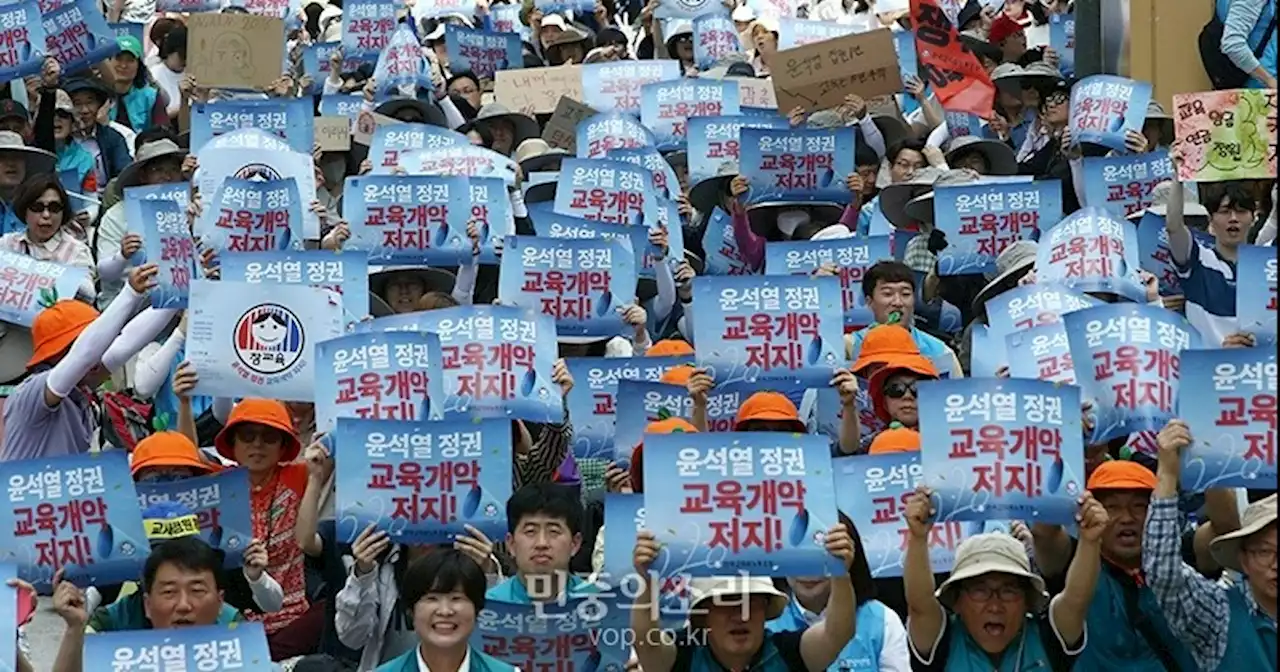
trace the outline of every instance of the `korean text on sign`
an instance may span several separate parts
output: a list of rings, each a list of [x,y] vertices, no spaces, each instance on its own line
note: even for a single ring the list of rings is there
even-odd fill
[[[241,567],[242,552],[253,537],[250,512],[250,489],[247,470],[238,468],[224,470],[216,474],[167,482],[140,482],[136,485],[139,506],[143,510],[159,502],[179,502],[195,513],[201,538],[212,547],[225,553],[224,566],[234,569]]]
[[[1269,488],[1276,483],[1277,366],[1275,349],[1270,348],[1235,348],[1231,349],[1193,350],[1182,353],[1182,372],[1187,392],[1179,399],[1178,414],[1188,424],[1193,442],[1183,454],[1182,487],[1191,492],[1201,492],[1209,488],[1237,487],[1248,488]]]
[[[1070,385],[1075,384],[1076,377],[1065,327],[1059,322],[1032,327],[1009,334],[1006,338],[1006,346],[1009,359],[1009,375],[1014,378],[1034,379]]]
[[[1277,339],[1277,260],[1274,246],[1241,246],[1238,251],[1237,265],[1239,276],[1243,281],[1237,284],[1236,311],[1240,330],[1253,335],[1257,346],[1274,350]]]
[[[747,195],[748,202],[754,204],[775,201],[819,201],[846,204],[853,198],[846,185],[847,176],[852,172],[855,137],[854,129],[846,127],[838,129],[792,129],[780,131],[769,129],[743,128],[740,132],[741,153],[740,162],[741,173],[747,177],[750,189]]]
[[[438,335],[421,332],[385,332],[364,334],[352,334],[319,343],[316,352],[318,363],[316,378],[316,415],[320,431],[331,429],[337,417],[414,421],[423,421],[438,417],[440,411],[432,412],[431,398],[442,399],[441,350]]]
[[[574,424],[574,453],[577,458],[600,457],[612,454],[618,388],[620,380],[656,382],[671,368],[692,363],[692,357],[638,357],[627,358],[583,357],[566,358],[566,364],[576,383],[565,400]]]
[[[279,251],[291,248],[300,249],[302,240],[301,219],[302,206],[297,181],[291,178],[261,182],[244,179],[226,179],[213,200],[212,207],[201,218],[197,233],[209,247],[230,252],[254,252]]]
[[[1134,301],[1145,301],[1145,290],[1137,278],[1139,267],[1135,228],[1100,208],[1086,207],[1072,214],[1042,235],[1037,253],[1036,271],[1038,282],[1058,283],[1069,289],[1084,292],[1102,292],[1116,294]]]
[[[1080,395],[1078,389],[1041,381],[1010,379],[956,379],[925,382],[918,391],[920,407],[937,410],[921,418],[921,456],[927,482],[937,496],[937,520],[1033,520],[1066,525],[1074,522],[1078,499],[1084,489],[1083,441],[1080,430]]]
[[[0,250],[0,320],[17,325],[30,326],[35,317],[43,308],[42,295],[55,291],[58,298],[73,298],[81,286],[87,283],[89,276],[89,269],[81,267],[69,267],[51,262],[39,261],[27,255]]]
[[[84,659],[102,663],[102,669],[135,672],[155,670],[198,672],[212,672],[226,670],[258,671],[273,669],[264,628],[260,622],[243,621],[227,626],[204,626],[161,629],[132,630],[97,633],[85,639]]]
[[[1276,119],[1277,111],[1277,90],[1250,89],[1181,94],[1175,94],[1173,101],[1176,145],[1181,149],[1184,158],[1179,175],[1183,182],[1195,181],[1204,182],[1249,179],[1275,179],[1277,171]]]
[[[615,112],[596,114],[578,123],[575,139],[578,158],[605,158],[609,152],[618,149],[631,149],[656,146],[656,140],[651,130],[639,122],[631,115]]]
[[[1071,291],[1058,285],[1038,283],[1019,287],[1002,293],[986,302],[990,332],[1001,339],[1010,334],[1037,326],[1059,323],[1065,314],[1097,305],[1099,302],[1084,294]]]
[[[491,600],[477,613],[470,643],[476,650],[522,670],[553,670],[566,672],[623,669],[629,656],[629,649],[600,635],[605,629],[623,631],[629,627],[630,605],[610,594],[596,594],[592,596],[564,598],[554,602],[535,604],[512,604]]]
[[[273,283],[311,286],[330,290],[342,296],[344,312],[348,323],[353,323],[369,315],[367,254],[357,251],[345,251],[336,254],[330,251],[302,251],[298,252],[274,252],[225,255],[220,261],[221,280],[263,284]]]
[[[997,257],[1009,246],[1018,241],[1035,239],[1042,226],[1050,226],[1060,220],[1062,209],[1059,183],[1054,182],[1033,183],[1001,183],[937,188],[935,195],[935,226],[948,235],[948,246],[938,254],[938,270],[941,275],[959,275],[995,272]]]
[[[656,203],[646,203],[655,198],[652,178],[648,170],[632,164],[618,161],[577,159],[567,159],[562,164],[554,206],[557,212],[593,220],[619,224],[636,225],[647,219],[646,215],[652,212],[656,220]],[[650,222],[644,222],[648,228],[654,228]]]
[[[625,332],[621,310],[635,301],[635,255],[628,239],[561,240],[526,236],[510,236],[505,244],[498,297],[502,303],[532,310],[555,320],[558,336],[589,337],[613,337]]]
[[[862,279],[867,269],[880,260],[891,258],[888,236],[875,236],[867,238],[850,238],[826,241],[770,242],[766,247],[765,263],[766,275],[809,275],[823,267],[834,267],[841,285],[844,326],[857,328],[871,324],[874,319],[862,291]]]

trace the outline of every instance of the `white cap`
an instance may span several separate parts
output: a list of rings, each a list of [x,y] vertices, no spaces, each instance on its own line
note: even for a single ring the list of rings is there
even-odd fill
[[[776,220],[778,229],[784,234],[789,237],[793,236],[795,231],[801,226],[811,223],[811,218],[808,212],[804,210],[785,210],[778,213]]]
[[[551,27],[555,27],[561,30],[566,29],[567,24],[563,16],[556,14],[552,14],[547,16],[544,16],[540,24],[540,30]]]
[[[854,232],[849,229],[846,225],[838,223],[827,227],[814,234],[811,239],[813,241],[836,240],[854,237]]]
[[[749,6],[744,4],[734,9],[731,16],[731,19],[736,22],[744,23],[753,21],[756,19],[756,15],[753,9]]]

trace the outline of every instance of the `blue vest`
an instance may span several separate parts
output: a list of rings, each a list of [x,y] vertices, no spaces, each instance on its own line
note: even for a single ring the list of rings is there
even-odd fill
[[[835,662],[828,668],[828,672],[877,672],[880,668],[880,656],[883,645],[886,606],[877,600],[868,600],[858,607],[856,614],[856,635],[844,648]],[[802,631],[809,626],[800,605],[793,599],[788,604],[787,609],[775,619],[766,622],[766,631],[771,632]]]
[[[515,667],[484,654],[472,647],[470,661],[470,672],[514,672]],[[405,653],[377,667],[375,672],[418,672],[417,647],[413,647]]]
[[[1241,586],[1228,591],[1229,611],[1229,620],[1227,649],[1217,669],[1221,672],[1252,670],[1277,670],[1277,634],[1276,623],[1260,612],[1256,613],[1251,609]]]
[[[771,640],[767,638],[759,655],[749,667],[750,672],[792,672]],[[695,649],[691,659],[690,668],[691,672],[722,672],[725,668],[714,659],[709,646],[700,646]]]
[[[19,218],[13,210],[10,203],[0,202],[0,235],[4,235],[25,230],[26,226],[25,221]]]
[[[534,604],[519,576],[513,576],[501,583],[494,586],[486,591],[485,599],[510,604],[521,604],[525,605]],[[574,575],[570,575],[566,587],[567,598],[571,599],[577,597],[594,594],[599,592],[598,586]]]
[[[1002,657],[998,668],[994,667],[991,658],[970,636],[958,616],[950,615],[947,627],[950,631],[946,670],[950,672],[1032,672],[1051,669],[1046,650],[1043,643],[1038,623],[1030,618],[1025,619],[1019,637],[1012,641]],[[1084,670],[1089,668],[1079,667]]]
[[[1082,670],[1141,672],[1164,672],[1165,667],[1138,630],[1132,625],[1133,621],[1126,612],[1123,586],[1111,570],[1103,568],[1087,615],[1088,645],[1077,660],[1076,668]],[[1138,589],[1138,607],[1182,670],[1191,672],[1196,669],[1195,661],[1176,635],[1170,629],[1152,590],[1145,586]]]
[[[135,86],[126,94],[122,98],[128,118],[130,127],[136,132],[141,132],[150,128],[152,120],[152,112],[157,100],[158,92],[154,87],[148,86],[141,88]]]
[[[57,160],[56,169],[59,174],[69,171],[74,171],[76,181],[75,185],[63,185],[68,191],[83,192],[84,182],[89,173],[95,169],[95,161],[93,155],[79,144],[73,141],[69,141],[56,151]]]
[[[1270,73],[1275,74],[1277,70],[1277,40],[1275,35],[1267,30],[1275,13],[1275,2],[1264,2],[1263,10],[1248,36],[1248,46],[1256,55],[1258,46],[1267,40],[1266,45],[1258,59],[1261,66]],[[1232,0],[1216,0],[1216,13],[1218,18],[1225,23]],[[1249,80],[1247,86],[1251,88],[1263,88],[1264,84],[1249,72]]]

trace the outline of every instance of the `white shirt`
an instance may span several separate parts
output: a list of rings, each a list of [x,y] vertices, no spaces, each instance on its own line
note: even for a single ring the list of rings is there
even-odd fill
[[[419,672],[432,672],[424,660],[421,650],[421,646],[415,648]],[[470,672],[470,662],[471,654],[470,647],[468,646],[462,662],[457,671],[458,672]]]
[[[148,68],[153,80],[167,98],[168,104],[167,112],[172,117],[176,117],[181,105],[181,97],[179,85],[183,75],[173,71],[162,61]]]

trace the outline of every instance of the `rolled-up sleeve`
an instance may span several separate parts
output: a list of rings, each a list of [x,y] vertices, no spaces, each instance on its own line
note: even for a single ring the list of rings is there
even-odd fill
[[[1202,575],[1182,560],[1181,545],[1181,521],[1176,498],[1161,499],[1153,498],[1148,513],[1143,545],[1143,564],[1146,581],[1151,588],[1172,631],[1178,634],[1195,659],[1200,669],[1212,670],[1217,669],[1226,652],[1229,609],[1225,588]]]

